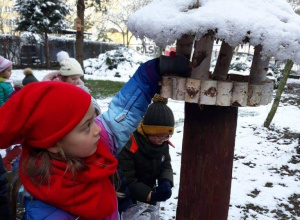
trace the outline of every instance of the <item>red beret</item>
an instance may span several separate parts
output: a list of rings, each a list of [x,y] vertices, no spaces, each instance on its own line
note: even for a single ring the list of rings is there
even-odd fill
[[[24,146],[27,146],[39,148],[48,148],[53,147],[56,143],[70,132],[79,123],[86,113],[91,103],[91,96],[83,90],[73,85],[61,82],[51,82],[38,82],[30,84],[25,87],[19,92],[8,100],[0,109],[0,148],[6,148],[13,144],[20,142],[24,143]]]

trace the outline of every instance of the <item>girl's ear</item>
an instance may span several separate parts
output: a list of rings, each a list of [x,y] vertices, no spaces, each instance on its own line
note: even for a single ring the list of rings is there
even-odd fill
[[[56,145],[53,147],[45,149],[52,153],[56,153],[55,154],[60,152],[60,148]]]

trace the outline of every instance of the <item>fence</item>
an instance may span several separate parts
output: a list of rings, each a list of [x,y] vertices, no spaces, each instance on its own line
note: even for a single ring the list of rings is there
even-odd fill
[[[23,61],[25,56],[27,56],[27,60],[31,60],[33,58],[28,55],[32,56],[37,57],[41,64],[45,64],[45,55],[44,46],[43,42],[34,42],[27,39],[16,36],[6,35],[0,35],[0,55],[1,55],[13,61],[15,66],[20,66],[29,65],[30,62],[21,62],[21,56]],[[75,39],[67,38],[54,38],[50,37],[49,40],[50,62],[52,66],[57,65],[57,59],[56,54],[63,50],[69,53],[70,57],[76,57]],[[120,45],[116,44],[103,42],[84,41],[84,59],[92,58],[96,58],[100,54],[110,50],[116,49]],[[22,47],[26,46],[28,48],[32,48],[30,52],[28,52],[24,55],[22,48]]]

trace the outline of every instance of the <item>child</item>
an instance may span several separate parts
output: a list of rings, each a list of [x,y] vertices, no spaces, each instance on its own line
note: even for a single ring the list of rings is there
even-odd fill
[[[29,83],[38,82],[38,81],[34,75],[33,76],[33,72],[31,68],[25,68],[23,72],[25,76],[23,80],[22,81],[22,85],[25,86],[29,84]]]
[[[173,172],[171,164],[171,159],[169,153],[169,139],[174,131],[174,117],[171,109],[166,104],[168,100],[158,95],[154,95],[153,102],[149,107],[142,121],[135,132],[131,136],[129,140],[118,156],[119,160],[119,164],[126,179],[129,188],[130,196],[133,201],[139,201],[152,204],[156,204],[157,201],[165,201],[170,198],[172,193],[171,188],[173,185]],[[122,204],[127,202],[123,199],[121,197],[119,207],[124,209],[118,211],[123,212],[127,207]],[[158,185],[156,188],[156,182],[158,179]]]
[[[1,56],[0,57],[0,107],[8,100],[10,96],[14,89],[13,88],[12,80],[9,79],[11,75],[12,67],[12,62],[8,60]]]
[[[59,71],[52,72],[44,76],[43,81],[58,81],[65,82],[70,84],[75,85],[86,91],[88,93],[90,93],[89,89],[85,86],[84,87],[84,82],[79,78],[84,75],[84,73],[81,67],[81,66],[77,60],[73,58],[70,58],[67,52],[63,51],[62,51],[57,54],[57,59],[60,64],[61,67]],[[92,97],[92,101],[95,108],[95,114],[97,115],[101,114],[101,110],[96,100]]]
[[[81,66],[77,60],[73,58],[70,58],[68,53],[64,51],[62,51],[57,54],[57,59],[61,66],[59,71],[52,72],[48,74],[44,77],[42,81],[60,81],[68,83],[74,85],[84,85],[83,81],[79,78],[84,75],[84,73]]]
[[[94,108],[91,102],[91,96],[79,88],[62,82],[47,82],[33,83],[26,86],[18,93],[5,103],[0,109],[0,115],[6,120],[0,120],[0,148],[6,148],[14,143],[21,141],[23,148],[19,165],[19,170],[21,182],[25,190],[24,199],[25,213],[23,219],[97,219],[114,220],[118,219],[116,194],[111,179],[117,167],[117,161],[111,152],[118,153],[124,145],[132,132],[136,129],[150,102],[152,97],[159,89],[157,84],[161,77],[158,71],[159,59],[154,59],[140,66],[134,75],[117,94],[110,103],[108,111],[100,114],[94,122]]]

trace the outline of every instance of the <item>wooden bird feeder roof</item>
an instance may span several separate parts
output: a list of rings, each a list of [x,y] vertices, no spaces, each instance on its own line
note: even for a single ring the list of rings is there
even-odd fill
[[[300,65],[300,16],[294,12],[291,6],[284,0],[252,0],[250,1],[240,0],[166,0],[154,0],[153,2],[136,12],[129,18],[128,25],[129,30],[135,35],[140,38],[146,37],[151,39],[159,46],[165,47],[172,44],[186,34],[195,36],[198,40],[211,31],[215,33],[215,38],[223,40],[232,47],[234,47],[247,41],[253,46],[262,45],[261,55],[265,57],[275,57],[276,60],[285,60],[290,59],[295,63]],[[199,2],[199,6],[197,9],[197,2]]]
[[[256,106],[269,104],[272,100],[273,90],[273,82],[266,78],[270,57],[274,57],[278,60],[285,60],[290,59],[297,64],[300,64],[300,16],[295,13],[287,2],[283,0],[253,0],[249,1],[241,0],[154,0],[153,2],[138,11],[129,18],[128,27],[132,33],[141,38],[146,37],[152,39],[157,45],[165,47],[176,42],[176,53],[190,57],[193,50],[191,64],[193,68],[191,78],[163,77],[161,94],[168,98],[206,105],[233,106]],[[255,52],[253,58],[250,74],[247,78],[236,75],[228,75],[229,67],[235,47],[246,42],[255,47]],[[217,39],[221,39],[222,43],[217,62],[213,73],[209,73],[213,43]]]

